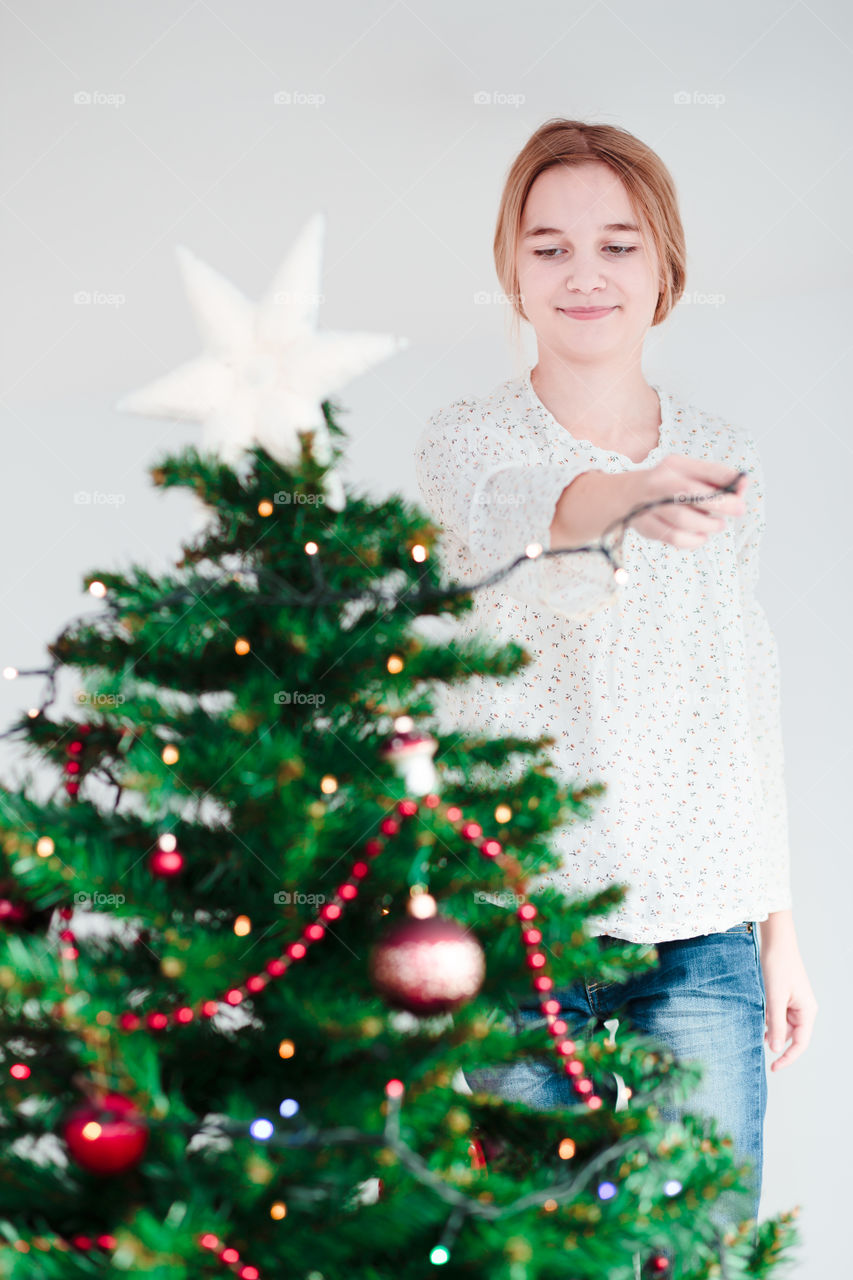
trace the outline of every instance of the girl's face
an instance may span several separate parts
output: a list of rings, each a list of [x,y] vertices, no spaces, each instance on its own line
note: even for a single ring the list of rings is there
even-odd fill
[[[653,318],[661,285],[659,261],[651,240],[644,236],[620,177],[599,160],[575,166],[559,165],[540,173],[531,187],[523,211],[517,253],[517,269],[524,308],[541,346],[566,363],[592,364],[632,354],[640,348]],[[606,308],[598,318],[580,319],[570,314],[571,308]]]

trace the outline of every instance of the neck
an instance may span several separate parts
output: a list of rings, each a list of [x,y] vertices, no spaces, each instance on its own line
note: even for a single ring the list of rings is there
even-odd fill
[[[531,383],[538,397],[555,419],[573,435],[607,448],[626,453],[648,441],[660,424],[659,402],[655,392],[646,381],[639,361],[623,366],[578,369],[561,360],[541,355],[531,371]]]

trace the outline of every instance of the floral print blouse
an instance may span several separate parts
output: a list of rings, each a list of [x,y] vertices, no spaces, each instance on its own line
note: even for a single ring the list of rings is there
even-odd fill
[[[763,473],[754,436],[656,386],[662,417],[659,443],[640,463],[573,436],[547,410],[530,383],[531,367],[483,396],[456,400],[432,414],[416,445],[416,470],[423,503],[442,530],[438,547],[449,581],[478,581],[513,562],[534,542],[547,549],[556,503],[565,486],[585,470],[615,472],[652,467],[669,453],[720,460],[751,475],[744,516],[727,517],[725,526],[697,549],[680,549],[626,529],[621,553],[628,580],[617,582],[600,554],[528,558],[499,583],[476,591],[474,608],[452,626],[523,645],[533,661],[509,678],[477,676],[438,691],[437,713],[443,732],[555,738],[547,754],[569,785],[605,782],[592,819],[572,818],[550,836],[563,867],[535,878],[530,889],[551,882],[570,894],[590,894],[615,881],[629,886],[621,907],[588,919],[588,931],[646,944],[707,934],[792,906],[777,647],[764,610],[756,598],[760,542],[766,523]]]

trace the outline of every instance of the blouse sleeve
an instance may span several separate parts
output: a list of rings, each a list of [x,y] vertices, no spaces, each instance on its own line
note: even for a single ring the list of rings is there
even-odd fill
[[[415,448],[416,474],[424,504],[435,520],[467,549],[477,576],[484,578],[516,560],[530,544],[538,543],[545,550],[550,549],[550,527],[562,490],[590,467],[589,462],[547,463],[526,457],[522,446],[509,429],[478,413],[475,405],[458,400],[431,417]],[[535,557],[519,565],[495,587],[537,610],[550,610],[576,619],[598,611],[613,600],[617,589],[602,555],[568,555],[557,557]],[[624,532],[616,545],[620,551]]]
[[[764,800],[768,881],[768,912],[792,908],[787,801],[786,797],[780,697],[780,673],[778,649],[765,611],[755,595],[759,572],[759,548],[766,527],[764,475],[755,440],[749,435],[745,441],[750,466],[751,482],[746,491],[746,511],[737,532],[739,578],[743,615],[752,742]]]

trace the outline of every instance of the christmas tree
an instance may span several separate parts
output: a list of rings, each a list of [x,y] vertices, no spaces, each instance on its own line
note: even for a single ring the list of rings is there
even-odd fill
[[[429,640],[429,620],[464,615],[472,596],[446,583],[434,551],[439,532],[416,506],[396,495],[379,502],[343,487],[335,472],[347,440],[328,395],[309,413],[311,388],[336,385],[395,347],[384,335],[318,335],[309,285],[317,281],[321,224],[314,221],[256,313],[210,269],[183,255],[210,338],[207,356],[127,401],[123,407],[204,421],[207,447],[166,455],[150,471],[157,486],[189,488],[207,515],[168,575],[98,566],[84,580],[102,607],[69,623],[48,650],[45,694],[9,731],[56,781],[46,798],[31,783],[0,791],[0,993],[3,1151],[0,1157],[0,1275],[19,1280],[148,1273],[163,1280],[199,1277],[401,1280],[429,1274],[513,1279],[671,1276],[674,1257],[686,1278],[776,1274],[797,1236],[790,1217],[724,1227],[714,1211],[720,1197],[747,1190],[747,1174],[712,1121],[668,1111],[689,1093],[699,1071],[641,1035],[596,1030],[569,1041],[550,992],[593,970],[617,982],[655,961],[631,946],[602,948],[583,922],[622,899],[620,885],[585,901],[526,885],[558,862],[547,837],[560,822],[582,821],[601,786],[569,791],[548,765],[548,739],[470,738],[440,731],[434,690],[477,674],[513,674],[528,660],[521,645]],[[572,1082],[574,1105],[545,1112],[464,1087],[465,1073],[524,1055],[553,1064]],[[540,1001],[544,1028],[514,1027],[507,997]],[[58,684],[67,672],[80,686],[75,707],[60,710]],[[311,374],[277,384],[278,360]]]

